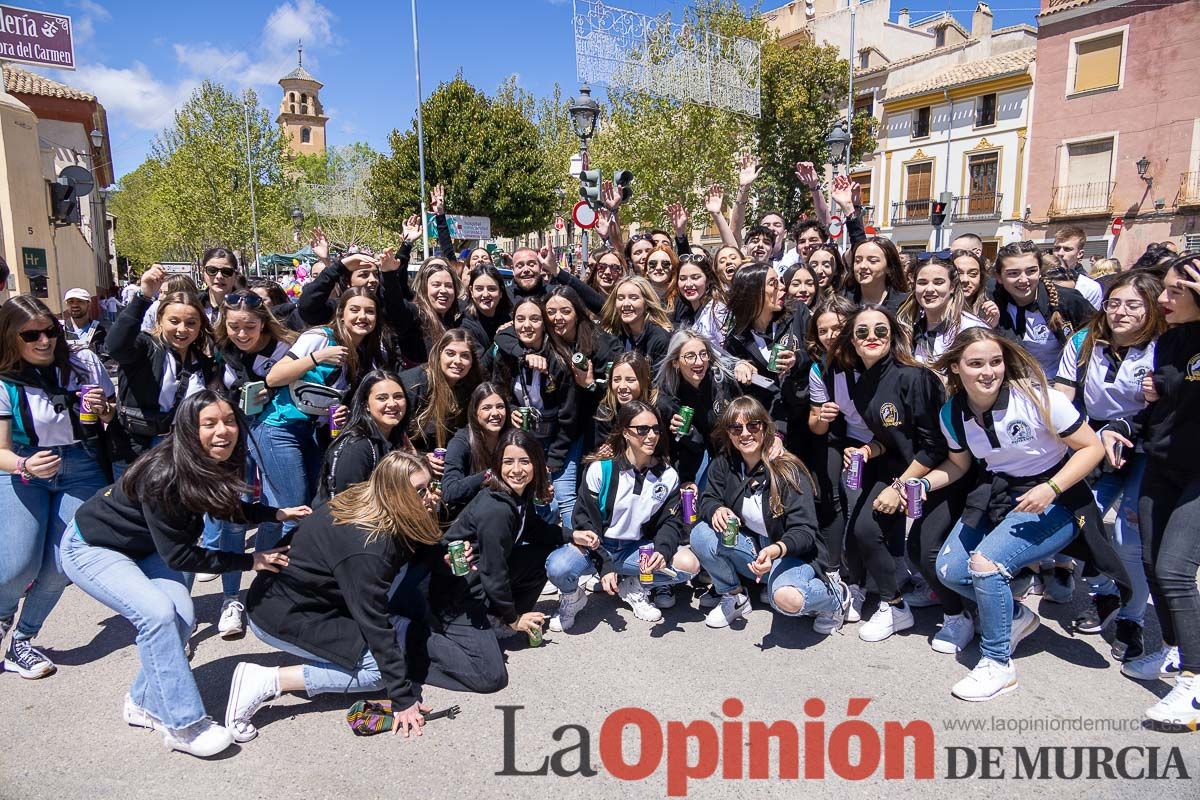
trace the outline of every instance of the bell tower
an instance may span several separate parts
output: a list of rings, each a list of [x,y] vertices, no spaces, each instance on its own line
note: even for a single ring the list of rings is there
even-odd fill
[[[305,154],[324,153],[326,149],[325,129],[328,118],[323,112],[323,107],[318,94],[323,84],[304,68],[302,61],[303,52],[302,43],[298,43],[298,63],[296,68],[278,81],[283,91],[277,123],[282,126],[289,137],[291,151],[298,155]]]

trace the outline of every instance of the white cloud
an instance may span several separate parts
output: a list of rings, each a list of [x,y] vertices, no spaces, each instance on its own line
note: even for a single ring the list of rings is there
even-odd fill
[[[294,3],[285,2],[276,8],[268,18],[264,28],[264,42],[268,49],[278,52],[293,48],[298,40],[303,40],[307,44],[327,45],[333,42],[334,38],[332,24],[335,18],[330,9],[312,0],[298,0]]]
[[[73,24],[73,42],[77,47],[93,40],[95,36],[95,22],[105,22],[111,19],[111,14],[105,7],[91,0],[73,0],[67,4],[72,11],[71,15]]]
[[[198,83],[189,79],[172,85],[156,79],[144,64],[135,61],[130,68],[112,68],[101,64],[80,66],[73,75],[70,83],[94,94],[110,113],[119,114],[132,125],[140,129],[153,130],[164,126],[167,116],[187,97]]]

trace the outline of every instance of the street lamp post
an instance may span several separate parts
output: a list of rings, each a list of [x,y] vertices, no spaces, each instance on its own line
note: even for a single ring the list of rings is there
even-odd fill
[[[582,170],[589,170],[588,147],[588,142],[594,134],[596,124],[599,114],[599,105],[591,96],[589,84],[585,83],[580,88],[578,98],[571,98],[569,111],[574,131],[580,142],[580,153]],[[586,265],[588,254],[588,229],[583,229],[581,236],[581,262]]]
[[[837,177],[840,164],[849,152],[851,137],[843,121],[839,119],[831,129],[825,140],[828,147],[833,180]],[[836,206],[832,196],[833,187],[831,181],[829,206],[832,210]]]

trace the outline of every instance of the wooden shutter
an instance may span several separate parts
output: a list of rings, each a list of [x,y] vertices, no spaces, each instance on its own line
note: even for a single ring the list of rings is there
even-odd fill
[[[1119,33],[1113,35],[1076,43],[1076,62],[1074,92],[1081,92],[1118,85],[1120,76],[1120,67],[1123,43],[1123,34]]]

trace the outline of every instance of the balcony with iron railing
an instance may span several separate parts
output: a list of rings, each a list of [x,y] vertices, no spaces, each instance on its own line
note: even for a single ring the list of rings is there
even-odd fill
[[[1175,204],[1178,208],[1195,207],[1200,206],[1200,170],[1181,174],[1181,181]]]
[[[892,213],[891,222],[892,226],[911,224],[930,224],[931,207],[933,202],[932,198],[925,198],[892,203]]]
[[[1048,216],[1054,218],[1093,216],[1103,216],[1113,213],[1112,197],[1116,182],[1107,181],[1054,186]]]
[[[955,197],[952,218],[954,222],[996,219],[1002,217],[1002,210],[1003,194],[998,192],[987,192]]]

